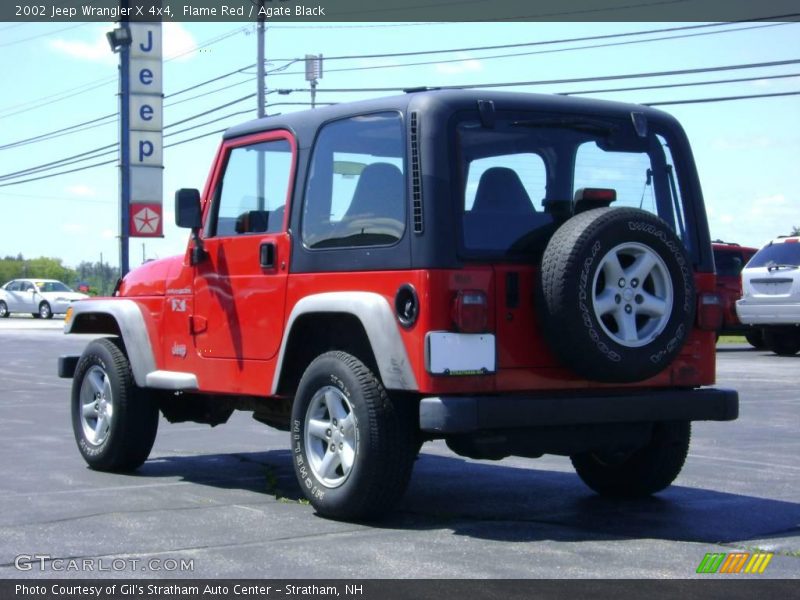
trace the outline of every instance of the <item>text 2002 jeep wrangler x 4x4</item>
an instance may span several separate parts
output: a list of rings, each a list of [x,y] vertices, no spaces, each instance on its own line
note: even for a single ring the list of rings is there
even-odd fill
[[[301,489],[320,515],[359,520],[386,511],[405,491],[421,442],[439,438],[459,455],[485,459],[553,453],[570,456],[579,476],[600,494],[631,497],[654,493],[668,486],[679,473],[688,452],[691,420],[735,420],[738,409],[737,392],[710,388],[715,376],[714,340],[720,317],[709,233],[700,187],[686,135],[671,116],[641,106],[557,97],[452,90],[426,91],[261,119],[228,129],[203,193],[185,188],[176,194],[176,221],[193,231],[185,256],[151,262],[125,276],[113,298],[80,301],[66,318],[65,332],[110,335],[89,344],[82,356],[61,357],[59,375],[73,378],[72,419],[79,450],[92,468],[112,471],[134,469],[146,461],[156,434],[159,410],[170,422],[224,423],[235,409],[252,411],[255,419],[289,432],[293,463]]]

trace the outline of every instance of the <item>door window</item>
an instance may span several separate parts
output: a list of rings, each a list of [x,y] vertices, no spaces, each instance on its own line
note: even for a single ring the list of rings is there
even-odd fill
[[[230,151],[222,180],[217,190],[216,215],[209,235],[217,237],[279,232],[283,230],[283,225],[293,158],[291,145],[288,140],[280,139],[234,148]]]

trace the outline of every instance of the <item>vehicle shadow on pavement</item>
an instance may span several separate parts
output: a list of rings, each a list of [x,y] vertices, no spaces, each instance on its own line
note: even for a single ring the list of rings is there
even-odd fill
[[[599,497],[586,487],[574,473],[512,467],[497,463],[476,463],[457,458],[422,453],[417,461],[409,488],[393,514],[371,525],[387,529],[416,530],[449,528],[457,535],[500,541],[581,541],[602,539],[645,538],[706,543],[727,543],[800,534],[800,504],[789,502],[675,485],[654,497],[638,500],[613,500]],[[286,449],[267,452],[161,458],[147,463],[137,472],[144,477],[180,477],[187,482],[227,489],[245,490],[268,495],[284,502],[299,502],[303,497],[293,471],[290,452]]]

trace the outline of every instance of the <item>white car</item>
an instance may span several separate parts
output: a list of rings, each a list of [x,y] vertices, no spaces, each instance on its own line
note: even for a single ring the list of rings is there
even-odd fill
[[[759,328],[763,331],[765,345],[778,355],[793,355],[800,351],[800,237],[778,237],[756,253],[742,271],[742,283],[743,295],[736,305],[737,314],[743,324]]]
[[[12,313],[30,313],[36,318],[50,319],[55,314],[65,313],[72,302],[89,297],[85,294],[75,292],[70,288],[60,281],[47,279],[14,279],[0,288],[0,318],[7,317]]]

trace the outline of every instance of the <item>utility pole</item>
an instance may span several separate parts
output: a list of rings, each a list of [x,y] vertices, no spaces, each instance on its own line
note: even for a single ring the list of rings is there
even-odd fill
[[[105,275],[104,264],[104,259],[102,251],[100,254],[100,274],[101,286],[100,295],[105,297],[106,293]]]
[[[265,31],[264,4],[264,0],[258,0],[258,5],[259,13],[257,25],[257,101],[258,117],[261,118],[265,116],[265,87],[266,83],[265,78]]]
[[[316,55],[307,54],[305,57],[305,79],[310,83],[311,99],[311,109],[315,108],[316,94],[316,88],[318,84],[318,80],[322,78],[322,54]]]

